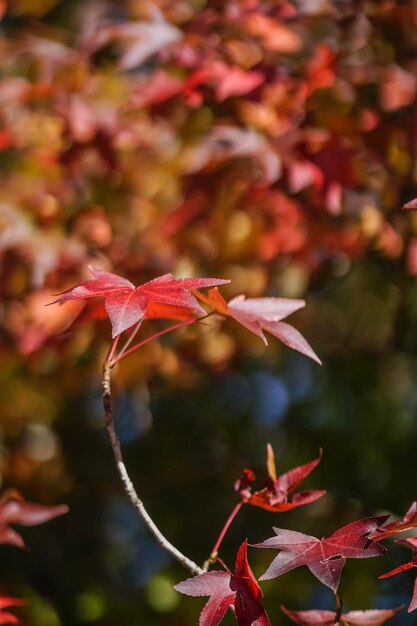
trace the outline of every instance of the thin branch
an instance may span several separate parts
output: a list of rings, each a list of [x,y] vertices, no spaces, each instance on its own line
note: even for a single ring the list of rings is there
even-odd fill
[[[119,440],[115,431],[115,427],[112,408],[111,389],[111,375],[112,365],[107,362],[104,364],[102,385],[103,393],[103,404],[106,423],[106,427],[110,440],[117,469],[122,482],[125,493],[147,527],[153,535],[160,546],[169,554],[194,575],[199,575],[205,572],[194,562],[184,555],[168,541],[156,525],[146,510],[142,501],[136,491],[127,471],[123,458]]]

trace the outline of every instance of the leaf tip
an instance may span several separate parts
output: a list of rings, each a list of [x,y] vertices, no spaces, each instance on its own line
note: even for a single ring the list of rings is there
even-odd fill
[[[407,202],[408,203],[403,204],[402,208],[406,210],[416,210],[417,208],[417,198],[416,198],[412,200]]]

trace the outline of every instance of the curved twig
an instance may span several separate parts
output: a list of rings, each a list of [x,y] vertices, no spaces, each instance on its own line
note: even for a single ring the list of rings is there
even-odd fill
[[[112,364],[105,362],[103,370],[103,376],[102,385],[103,393],[102,397],[107,430],[110,440],[117,469],[123,485],[124,490],[129,500],[149,530],[153,535],[160,546],[169,554],[194,575],[199,575],[204,573],[203,569],[183,554],[169,542],[158,528],[146,510],[144,505],[137,493],[127,471],[123,458],[119,440],[115,431],[115,427],[112,408],[111,387],[111,376]]]

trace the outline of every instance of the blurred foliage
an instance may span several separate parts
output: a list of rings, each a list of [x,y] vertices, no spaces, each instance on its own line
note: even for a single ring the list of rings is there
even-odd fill
[[[100,365],[108,345],[109,327],[104,321],[65,332],[84,305],[78,302],[45,309],[54,294],[87,277],[88,262],[119,273],[137,284],[168,271],[178,276],[214,276],[232,279],[224,295],[307,297],[307,311],[297,314],[297,323],[325,363],[322,370],[272,340],[268,350],[244,329],[214,319],[149,345],[118,366],[115,377],[118,426],[130,470],[153,515],[173,542],[198,561],[204,560],[234,502],[232,486],[244,466],[263,476],[266,441],[275,445],[279,472],[314,458],[321,446],[325,456],[305,487],[326,488],[330,495],[311,506],[279,517],[249,508],[241,512],[224,543],[225,560],[231,563],[242,538],[263,541],[273,524],[322,535],[357,517],[387,509],[401,515],[416,496],[408,479],[416,475],[417,218],[398,209],[416,195],[417,93],[417,9],[414,3],[370,0],[176,0],[0,0],[0,146],[0,398],[1,420],[0,474],[2,485],[19,488],[31,501],[69,503],[69,516],[24,532],[30,553],[2,546],[0,580],[6,591],[31,601],[21,613],[32,626],[133,625],[195,625],[201,602],[176,595],[170,587],[183,576],[147,535],[122,494],[103,427],[100,400]],[[409,598],[412,582],[406,575],[377,583],[377,574],[390,569],[389,558],[346,565],[341,588],[347,609],[395,606]],[[328,593],[301,569],[266,585],[266,603],[274,624],[288,623],[277,611],[281,601],[291,608],[332,607]],[[260,574],[268,555],[251,552],[254,569]]]

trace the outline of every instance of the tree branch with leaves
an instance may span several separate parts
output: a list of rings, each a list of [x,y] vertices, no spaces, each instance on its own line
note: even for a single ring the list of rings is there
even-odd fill
[[[306,340],[295,328],[282,320],[305,305],[304,300],[270,297],[250,298],[240,295],[227,302],[217,289],[229,280],[210,278],[194,278],[176,279],[170,274],[163,275],[136,287],[125,278],[90,266],[91,278],[64,292],[51,304],[96,297],[104,297],[104,309],[111,322],[113,340],[104,363],[102,385],[104,415],[115,462],[126,496],[159,545],[192,574],[191,578],[175,586],[177,590],[190,596],[211,596],[200,616],[200,626],[218,626],[229,607],[233,611],[239,626],[269,626],[270,621],[261,603],[262,591],[250,567],[247,556],[248,540],[242,543],[237,554],[234,574],[219,555],[223,540],[236,516],[246,504],[277,513],[311,503],[326,494],[324,490],[312,490],[293,493],[321,460],[321,451],[316,459],[278,475],[272,446],[267,446],[266,481],[263,487],[254,491],[255,473],[246,468],[234,485],[239,500],[224,523],[210,553],[201,567],[183,553],[167,539],[148,512],[129,475],[117,434],[112,405],[111,377],[114,367],[123,359],[153,340],[171,332],[197,323],[212,314],[233,318],[267,344],[264,330],[275,336],[285,344],[321,364],[320,360]],[[282,606],[283,612],[296,623],[312,626],[316,624],[380,626],[401,609],[354,611],[342,613],[343,603],[338,591],[342,570],[348,558],[366,558],[380,556],[387,551],[379,542],[395,534],[417,526],[417,516],[413,505],[401,522],[387,522],[389,515],[365,518],[354,521],[322,539],[291,530],[274,528],[275,536],[253,546],[257,548],[275,548],[279,552],[259,581],[273,579],[301,566],[306,566],[317,579],[333,591],[336,611],[291,611]],[[174,324],[133,343],[143,324],[148,319],[177,320]],[[414,566],[414,561],[390,572],[386,577]],[[125,332],[127,336],[123,345],[119,347],[121,337]],[[208,570],[215,564],[223,569]],[[417,608],[413,599],[409,610]],[[413,540],[408,540],[408,545],[414,548]],[[206,295],[202,289],[210,289]]]

